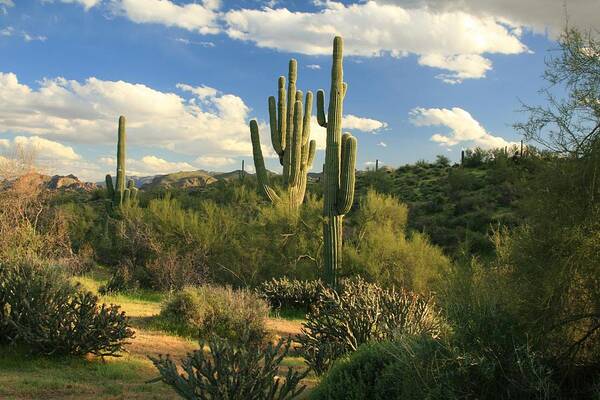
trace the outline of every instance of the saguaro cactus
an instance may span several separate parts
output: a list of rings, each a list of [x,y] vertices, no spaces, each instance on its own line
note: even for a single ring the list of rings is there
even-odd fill
[[[343,217],[351,208],[354,198],[357,139],[348,133],[342,134],[343,101],[347,90],[347,85],[343,80],[343,40],[340,36],[334,38],[330,97],[327,117],[325,116],[324,97],[323,89],[317,92],[317,118],[319,124],[327,129],[325,164],[323,170],[324,207],[323,214],[324,220],[323,224],[324,246],[323,250],[324,268],[324,279],[331,287],[335,288],[337,284],[336,276],[341,263],[342,251]]]
[[[312,111],[312,94],[309,90],[306,94],[303,112],[302,92],[296,89],[297,73],[297,62],[293,58],[289,63],[288,85],[287,92],[285,86],[285,77],[281,76],[278,80],[278,96],[277,103],[274,96],[270,96],[268,100],[268,107],[270,120],[271,142],[283,168],[283,184],[290,207],[297,209],[302,203],[306,192],[307,174],[312,165],[316,148],[316,141],[310,140],[310,122]],[[258,182],[261,190],[272,203],[277,203],[281,201],[281,197],[270,183],[268,172],[265,167],[260,141],[258,125],[256,120],[251,120],[250,127],[254,161]]]
[[[107,194],[113,201],[116,204],[122,205],[126,197],[126,171],[125,167],[126,151],[126,135],[125,126],[126,120],[124,116],[119,116],[118,133],[117,156],[117,169],[116,182],[114,186],[113,185],[112,177],[110,175],[106,175]]]

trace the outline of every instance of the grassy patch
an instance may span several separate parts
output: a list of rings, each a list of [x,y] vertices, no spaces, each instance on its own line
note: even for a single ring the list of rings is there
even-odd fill
[[[161,383],[151,384],[144,383],[158,375],[156,371],[149,360],[131,354],[121,358],[102,360],[98,358],[83,359],[70,357],[66,358],[53,358],[31,357],[24,350],[0,348],[0,398],[4,400],[39,399],[171,399],[177,398],[169,387]]]

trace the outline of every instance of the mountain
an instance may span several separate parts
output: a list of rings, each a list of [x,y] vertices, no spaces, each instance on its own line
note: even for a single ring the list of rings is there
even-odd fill
[[[28,190],[37,188],[41,188],[53,190],[60,190],[77,191],[90,192],[98,187],[96,184],[79,180],[76,176],[71,174],[66,176],[58,175],[51,176],[42,174],[35,172],[30,172],[9,181],[0,182],[0,189],[14,188],[20,191],[27,189]]]

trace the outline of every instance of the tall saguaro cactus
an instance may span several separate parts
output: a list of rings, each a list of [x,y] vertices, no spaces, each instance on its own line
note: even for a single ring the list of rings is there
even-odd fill
[[[131,194],[127,196],[126,177],[126,170],[125,166],[126,154],[126,132],[125,128],[126,120],[124,116],[120,115],[118,125],[117,163],[117,172],[115,185],[113,186],[112,176],[108,175],[106,177],[107,192],[109,197],[113,199],[113,203],[122,205],[124,201],[128,201]]]
[[[285,77],[281,76],[278,80],[278,97],[277,102],[274,96],[269,96],[268,105],[272,145],[280,160],[283,170],[283,185],[290,208],[297,209],[302,203],[305,196],[307,180],[307,174],[312,165],[316,148],[316,141],[310,140],[310,123],[312,111],[312,94],[309,90],[306,94],[303,111],[302,92],[296,89],[297,73],[297,62],[293,58],[289,63],[288,84],[287,93],[285,86]],[[267,198],[274,204],[281,201],[281,197],[270,183],[268,172],[265,167],[260,141],[258,125],[256,120],[251,120],[250,127],[254,162],[259,186]]]
[[[343,101],[347,90],[347,85],[343,80],[343,40],[340,36],[334,38],[330,97],[327,117],[325,116],[324,95],[323,89],[317,92],[317,118],[319,124],[327,129],[326,150],[325,161],[323,173],[324,196],[323,223],[324,247],[323,252],[325,281],[334,289],[337,285],[336,275],[341,263],[342,251],[343,217],[350,209],[354,201],[355,178],[355,168],[357,145],[357,139],[348,133],[342,134]]]

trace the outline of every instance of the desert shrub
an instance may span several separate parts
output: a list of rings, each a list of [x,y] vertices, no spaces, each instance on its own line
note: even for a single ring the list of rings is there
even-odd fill
[[[350,222],[352,232],[345,244],[344,253],[345,258],[342,273],[347,276],[358,274],[387,287],[403,287],[419,292],[430,291],[449,267],[450,262],[440,249],[430,243],[425,235],[419,233],[407,234],[408,207],[391,196],[369,191],[360,201],[358,211]]]
[[[310,307],[318,301],[323,287],[319,281],[307,281],[284,278],[274,279],[262,283],[257,289],[257,294],[268,302],[274,309],[282,309],[308,311]]]
[[[99,287],[98,292],[102,295],[106,295],[118,293],[125,292],[137,289],[139,287],[139,283],[133,275],[131,268],[125,266],[121,266],[115,270],[111,276],[106,284]]]
[[[307,371],[301,373],[289,368],[285,377],[281,377],[279,372],[280,364],[289,352],[291,341],[281,338],[276,345],[271,343],[259,344],[248,338],[239,343],[213,338],[207,342],[200,342],[200,349],[195,351],[182,360],[181,374],[176,364],[169,356],[150,357],[161,376],[155,380],[169,384],[183,398],[188,400],[209,399],[236,400],[240,399],[259,400],[284,400],[296,398],[306,388],[299,383],[306,376]],[[208,351],[203,350],[207,344]]]
[[[551,371],[539,360],[538,355],[525,348],[514,348],[512,352],[512,365],[502,365],[493,357],[461,348],[445,340],[422,336],[404,335],[389,341],[364,345],[348,357],[338,360],[311,396],[313,400],[364,399],[373,400],[396,399],[489,399],[545,399],[558,398],[556,387],[551,378]]]
[[[207,338],[214,336],[232,341],[239,341],[243,339],[259,342],[263,341],[266,335],[265,320],[269,312],[269,307],[267,303],[252,292],[245,290],[234,290],[229,287],[207,286],[189,287],[176,293],[162,305],[160,317],[181,332],[189,335]]]
[[[437,337],[442,329],[441,320],[430,299],[404,290],[383,289],[375,284],[368,283],[360,278],[345,281],[339,293],[330,289],[323,289],[320,300],[310,311],[297,339],[300,344],[300,351],[309,366],[319,374],[325,372],[334,360],[350,352],[356,351],[359,346],[370,341],[384,340],[400,334],[422,334]]]
[[[0,266],[0,341],[23,344],[34,353],[48,355],[84,355],[90,353],[103,356],[114,356],[122,350],[126,339],[133,337],[133,331],[129,328],[127,319],[116,305],[98,305],[98,298],[90,292],[81,291],[70,283],[57,269],[47,266],[36,266],[29,264]]]

